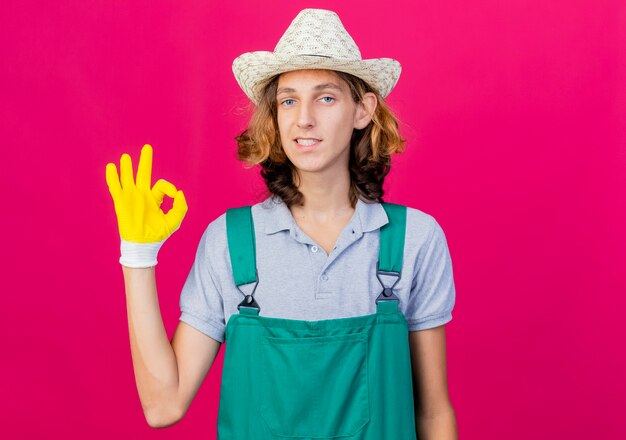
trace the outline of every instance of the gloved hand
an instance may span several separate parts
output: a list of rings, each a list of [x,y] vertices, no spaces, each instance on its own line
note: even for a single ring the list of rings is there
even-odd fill
[[[116,166],[112,163],[106,164],[106,181],[115,206],[121,240],[121,256],[119,262],[125,266],[135,268],[151,267],[157,264],[157,255],[161,246],[169,236],[179,228],[188,208],[183,192],[177,189],[172,183],[159,179],[151,189],[151,176],[153,151],[151,145],[147,144],[142,147],[137,173],[136,186],[133,176],[132,162],[130,156],[125,153],[121,156],[120,163],[121,181],[118,175]],[[160,208],[165,194],[174,199],[172,208],[165,214]]]

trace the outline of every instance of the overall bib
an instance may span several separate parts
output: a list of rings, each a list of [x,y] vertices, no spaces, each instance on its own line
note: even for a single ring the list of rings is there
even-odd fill
[[[398,308],[399,299],[392,290],[401,274],[406,224],[406,207],[398,204],[383,203],[390,221],[380,229],[380,245],[376,275],[383,288],[376,301],[376,314],[314,321],[286,319],[259,316],[260,308],[252,294],[246,295],[238,307],[239,313],[231,315],[225,329],[226,352],[224,358],[216,438],[220,440],[303,440],[326,439],[359,440],[416,440],[416,435],[410,354],[407,321]],[[236,287],[258,281],[256,266],[255,236],[250,205],[226,210],[228,245]],[[392,286],[386,287],[379,275],[397,276]]]

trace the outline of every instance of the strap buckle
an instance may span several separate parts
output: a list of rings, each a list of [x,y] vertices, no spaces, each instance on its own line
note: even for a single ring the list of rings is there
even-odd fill
[[[380,301],[395,301],[399,302],[399,297],[397,297],[393,291],[393,287],[394,288],[401,278],[401,272],[391,271],[386,271],[380,270],[379,266],[380,262],[377,262],[376,275],[383,289],[379,296],[375,299],[376,305]],[[389,287],[385,286],[380,276],[378,275],[395,276],[396,278],[395,282]]]
[[[243,300],[237,307],[238,311],[239,310],[243,307],[243,308],[256,309],[260,311],[260,308],[258,304],[251,295],[246,295]]]
[[[256,309],[260,311],[260,307],[256,301],[253,296],[259,282],[258,271],[255,267],[256,279],[255,284],[253,289],[250,294],[245,294],[240,288],[238,284],[236,287],[241,292],[244,297],[243,301],[236,307],[239,311],[241,307],[248,308],[252,308]],[[249,284],[251,283],[246,283]]]

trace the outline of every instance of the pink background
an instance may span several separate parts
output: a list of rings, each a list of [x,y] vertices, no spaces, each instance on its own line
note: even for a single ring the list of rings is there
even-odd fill
[[[183,421],[165,430],[152,430],[144,420],[132,370],[116,217],[105,181],[105,165],[128,152],[136,166],[143,143],[154,146],[153,184],[161,176],[185,191],[190,209],[182,225],[160,250],[157,277],[162,315],[170,337],[178,323],[178,297],[205,226],[227,208],[257,202],[263,186],[257,170],[246,170],[236,159],[234,138],[246,125],[246,101],[231,72],[232,59],[246,51],[271,50],[301,7],[335,9],[360,47],[364,58],[391,57],[401,61],[404,71],[388,100],[399,116],[409,149],[397,159],[386,185],[386,198],[431,213],[444,228],[453,260],[457,297],[453,321],[447,326],[449,385],[462,439],[626,438],[623,310],[626,304],[625,253],[626,194],[626,5],[618,1],[308,1],[167,1],[39,1],[4,1],[0,18],[0,62],[3,213],[1,217],[3,289],[0,298],[2,340],[0,434],[4,438],[214,438],[223,349]]]

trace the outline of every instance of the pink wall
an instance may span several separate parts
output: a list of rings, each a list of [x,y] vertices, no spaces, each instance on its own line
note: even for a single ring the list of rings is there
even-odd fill
[[[450,391],[462,439],[625,438],[626,383],[623,314],[626,304],[625,251],[626,196],[626,6],[620,1],[341,1],[34,2],[8,0],[0,13],[0,62],[3,213],[1,217],[3,292],[0,296],[2,341],[0,431],[2,438],[214,438],[223,350],[183,422],[165,430],[152,430],[144,420],[134,381],[130,352],[116,218],[105,181],[105,165],[128,151],[136,166],[142,144],[154,146],[153,180],[164,177],[184,190],[190,208],[181,228],[160,250],[157,277],[162,314],[170,337],[178,323],[178,298],[204,227],[228,207],[255,202],[263,184],[256,170],[246,170],[236,161],[233,137],[244,128],[246,99],[231,73],[231,60],[246,50],[272,50],[293,17],[305,6],[335,9],[367,58],[389,56],[403,63],[402,76],[388,100],[402,120],[408,151],[397,159],[387,186],[387,199],[416,207],[436,217],[446,233],[454,264],[457,298],[453,321],[447,326]]]

